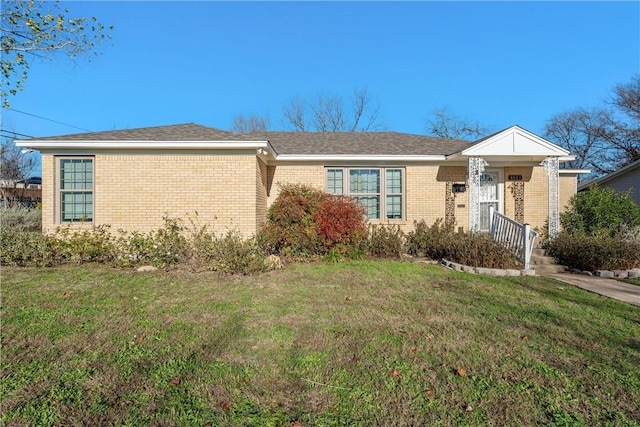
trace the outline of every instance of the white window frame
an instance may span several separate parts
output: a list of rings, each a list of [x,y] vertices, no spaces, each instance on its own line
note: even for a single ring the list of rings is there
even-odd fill
[[[56,190],[55,211],[56,223],[61,224],[76,224],[83,223],[92,224],[95,219],[95,156],[55,156],[56,172],[56,182],[55,186]],[[83,188],[77,189],[67,188],[63,188],[63,161],[80,160],[91,161],[91,184],[90,188]],[[63,213],[64,195],[70,193],[87,193],[91,194],[91,219],[79,219],[65,220]]]
[[[379,197],[379,214],[378,218],[368,218],[369,221],[386,222],[398,222],[405,221],[406,217],[406,169],[403,167],[369,167],[365,166],[351,167],[335,166],[337,167],[325,167],[325,191],[335,194],[339,194],[351,196],[360,196],[375,195]],[[350,172],[354,170],[375,170],[379,171],[380,181],[380,191],[377,193],[350,193]],[[401,174],[401,193],[387,193],[387,171],[398,170]],[[401,195],[401,207],[400,218],[387,218],[387,196],[397,196]],[[330,191],[334,185],[330,185],[329,177],[331,171],[342,170],[342,185],[341,192],[334,191]]]

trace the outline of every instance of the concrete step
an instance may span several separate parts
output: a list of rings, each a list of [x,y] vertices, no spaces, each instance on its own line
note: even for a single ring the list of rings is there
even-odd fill
[[[542,264],[538,265],[532,265],[532,267],[535,271],[536,275],[541,275],[557,273],[561,273],[565,271],[566,267],[562,265],[552,264]]]
[[[551,265],[555,264],[555,258],[547,256],[533,256],[532,254],[531,260],[531,264],[534,265]]]
[[[561,273],[567,270],[565,266],[556,264],[555,258],[546,255],[545,249],[540,248],[536,248],[532,251],[531,262],[531,266],[535,271],[537,275],[543,275],[548,274]]]
[[[541,248],[534,248],[532,251],[532,257],[535,256],[546,256],[546,254],[545,249]]]

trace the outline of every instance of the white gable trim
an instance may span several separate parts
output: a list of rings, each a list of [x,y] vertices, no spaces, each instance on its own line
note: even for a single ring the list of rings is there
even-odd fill
[[[490,137],[462,151],[461,154],[465,156],[477,156],[481,157],[494,156],[531,156],[554,157],[564,157],[570,154],[568,151],[540,137],[517,126],[513,126]]]

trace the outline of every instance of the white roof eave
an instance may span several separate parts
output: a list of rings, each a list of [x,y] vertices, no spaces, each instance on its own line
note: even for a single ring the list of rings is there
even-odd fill
[[[243,141],[94,141],[34,140],[20,140],[16,142],[16,146],[40,150],[41,149],[120,149],[124,148],[127,149],[254,149],[263,148],[272,150],[268,141],[253,141],[249,142]]]
[[[299,155],[291,155],[284,154],[275,156],[278,161],[362,161],[396,161],[409,162],[432,161],[441,161],[446,160],[446,156],[442,155],[313,155],[309,154]]]

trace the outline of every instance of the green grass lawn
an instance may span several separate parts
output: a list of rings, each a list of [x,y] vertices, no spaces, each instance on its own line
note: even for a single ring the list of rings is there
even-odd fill
[[[351,263],[291,265],[281,270],[250,277],[220,277],[214,274],[179,271],[145,273],[92,266],[44,269],[2,268],[1,389],[0,422],[4,425],[71,425],[292,426],[369,425],[373,426],[464,425],[640,426],[640,309],[542,277],[493,278],[452,272],[435,265],[365,260]]]

